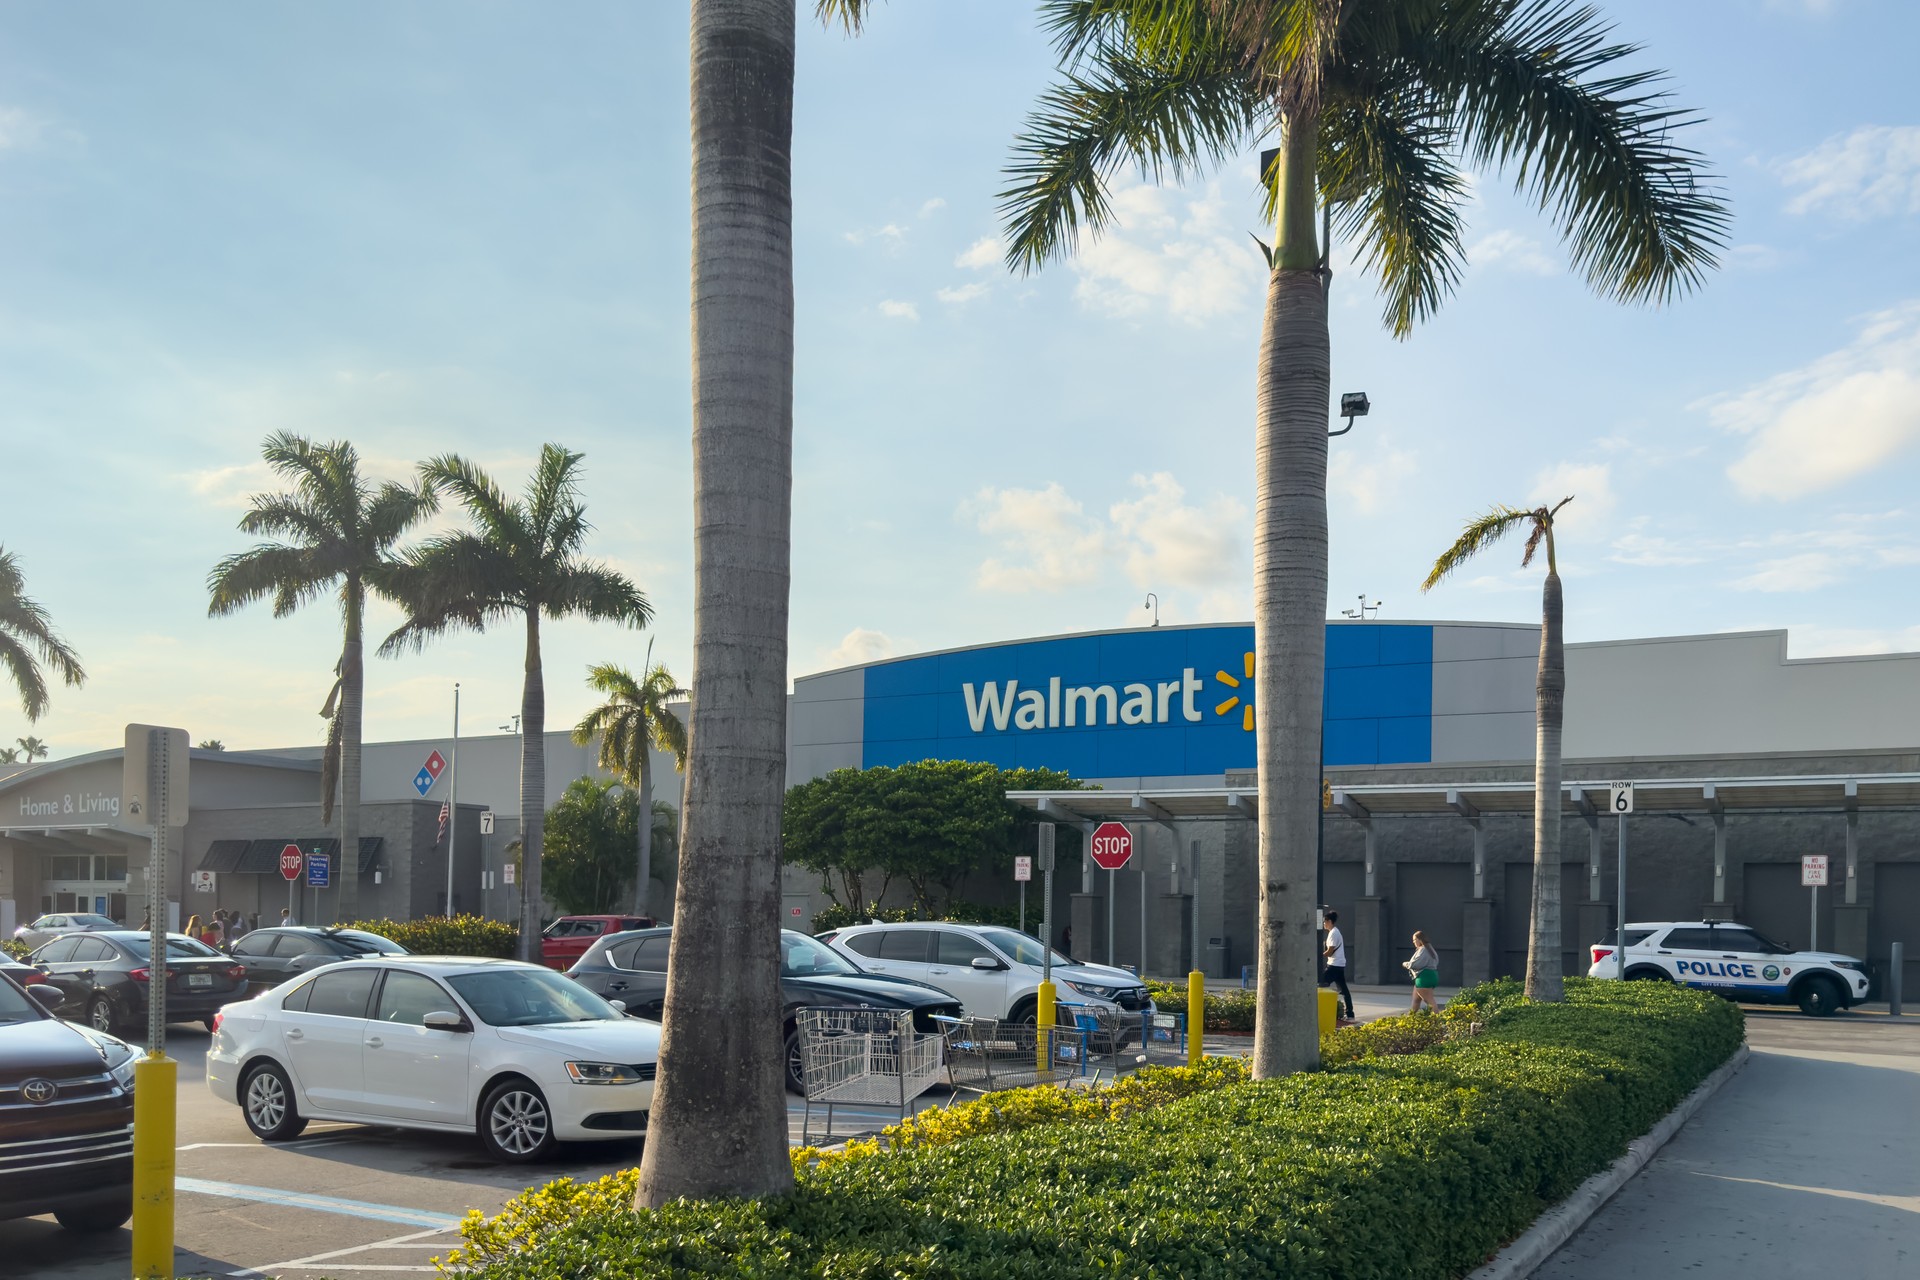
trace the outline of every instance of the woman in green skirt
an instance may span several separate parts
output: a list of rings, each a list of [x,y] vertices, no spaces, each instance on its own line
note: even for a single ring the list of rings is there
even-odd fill
[[[1422,931],[1415,931],[1411,937],[1415,950],[1413,957],[1402,963],[1412,977],[1414,988],[1409,1012],[1417,1011],[1424,1006],[1436,1014],[1439,1010],[1436,999],[1439,958]]]

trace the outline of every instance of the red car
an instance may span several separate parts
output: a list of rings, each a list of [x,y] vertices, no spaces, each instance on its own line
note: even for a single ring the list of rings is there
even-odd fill
[[[556,920],[542,932],[541,961],[544,965],[564,972],[580,959],[591,945],[602,936],[613,933],[655,927],[656,921],[650,917],[626,915],[568,915]]]

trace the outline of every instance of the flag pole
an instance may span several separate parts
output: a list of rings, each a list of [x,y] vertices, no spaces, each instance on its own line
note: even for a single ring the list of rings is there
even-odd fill
[[[457,842],[457,764],[459,733],[459,709],[460,687],[457,681],[454,686],[453,735],[449,766],[450,780],[450,795],[447,803],[448,817],[448,846],[445,903],[444,908],[445,914],[449,919],[454,916],[453,897],[455,854]]]

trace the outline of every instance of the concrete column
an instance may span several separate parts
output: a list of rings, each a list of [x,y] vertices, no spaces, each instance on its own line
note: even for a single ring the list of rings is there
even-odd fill
[[[1192,947],[1191,928],[1191,896],[1186,894],[1163,894],[1155,894],[1149,901],[1149,947],[1146,974],[1158,977],[1175,978],[1186,972]]]
[[[1494,905],[1490,898],[1474,898],[1463,904],[1462,985],[1471,985],[1485,981],[1492,977]]]
[[[1848,811],[1845,816],[1845,882],[1844,903],[1850,907],[1858,903],[1858,811]],[[1862,951],[1851,954],[1864,954]]]
[[[1364,895],[1373,896],[1377,894],[1377,847],[1375,830],[1372,821],[1362,823],[1364,842]]]
[[[1712,815],[1713,829],[1713,904],[1723,906],[1727,903],[1726,886],[1726,858],[1727,852],[1725,816],[1721,812]],[[1721,918],[1719,915],[1707,918]]]
[[[1574,940],[1574,949],[1580,952],[1582,969],[1591,963],[1591,953],[1585,950],[1590,944],[1598,942],[1612,943],[1616,936],[1613,919],[1614,913],[1613,904],[1598,901],[1579,904],[1574,921],[1578,932]]]
[[[1602,887],[1602,851],[1599,825],[1596,820],[1589,819],[1589,855],[1588,859],[1589,875],[1589,903],[1599,903],[1603,900]]]
[[[1106,912],[1105,895],[1098,893],[1080,893],[1071,895],[1068,921],[1072,932],[1071,954],[1077,959],[1104,964],[1106,953]],[[1050,945],[1059,945],[1059,937],[1044,940]]]
[[[1486,832],[1481,821],[1475,818],[1472,822],[1472,892],[1474,900],[1486,898],[1485,880],[1486,862]]]
[[[1869,919],[1869,907],[1848,904],[1833,907],[1833,924],[1834,936],[1830,945],[1821,948],[1863,959],[1867,958]]]
[[[1340,921],[1345,930],[1349,962],[1349,982],[1358,985],[1377,985],[1381,982],[1382,956],[1385,933],[1385,899],[1373,896],[1364,896],[1355,901],[1351,920]]]

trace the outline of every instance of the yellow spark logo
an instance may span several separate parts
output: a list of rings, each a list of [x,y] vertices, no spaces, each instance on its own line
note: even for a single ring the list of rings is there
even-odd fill
[[[1242,726],[1244,731],[1252,731],[1254,723],[1254,711],[1249,692],[1244,703],[1241,694],[1231,694],[1215,706],[1216,715],[1227,716],[1238,706],[1242,711]],[[1244,678],[1237,678],[1224,669],[1216,672],[1216,680],[1229,689],[1240,689],[1244,680],[1249,683],[1253,680],[1255,669],[1255,656],[1251,651],[1243,655]]]

